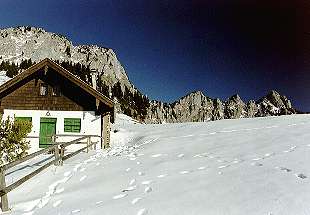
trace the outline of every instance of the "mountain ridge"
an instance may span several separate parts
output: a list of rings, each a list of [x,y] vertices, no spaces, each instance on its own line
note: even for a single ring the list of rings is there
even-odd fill
[[[223,119],[231,119],[270,116],[285,115],[299,113],[296,109],[292,107],[290,100],[273,89],[266,95],[256,101],[250,100],[245,103],[237,93],[231,96],[225,101],[223,101],[218,98],[212,98],[205,96],[203,92],[198,90],[190,93],[171,103],[165,103],[154,100],[150,102],[150,107],[148,111],[146,122],[149,123],[165,123],[188,122],[197,121],[197,122],[218,120]]]
[[[116,54],[111,48],[103,47],[96,45],[73,45],[73,42],[63,35],[47,31],[42,28],[27,26],[21,26],[2,29],[0,29],[0,65],[4,62],[8,62],[17,64],[17,68],[21,69],[21,64],[26,60],[28,65],[30,60],[37,62],[45,58],[49,58],[57,62],[70,71],[77,69],[74,74],[85,72],[90,74],[79,74],[85,76],[85,81],[107,96],[114,100],[117,112],[126,114],[147,123],[180,122],[205,121],[224,119],[265,116],[299,113],[292,107],[291,102],[284,96],[275,91],[270,91],[267,95],[256,101],[252,100],[245,103],[238,94],[234,94],[225,101],[219,99],[206,96],[202,91],[198,90],[191,92],[177,100],[171,103],[166,103],[155,100],[151,101],[136,88],[130,81],[124,68],[117,58]],[[81,70],[79,65],[83,65],[87,69]]]

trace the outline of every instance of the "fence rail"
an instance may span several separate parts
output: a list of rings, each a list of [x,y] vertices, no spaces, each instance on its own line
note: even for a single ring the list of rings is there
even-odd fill
[[[91,137],[99,137],[94,135],[86,135],[73,140],[68,142],[64,142],[58,143],[54,142],[51,146],[48,147],[26,156],[20,159],[4,165],[0,167],[0,186],[1,208],[2,212],[9,211],[9,203],[8,199],[7,194],[22,184],[41,172],[45,169],[54,164],[58,166],[63,165],[63,161],[64,161],[76,155],[85,150],[88,154],[90,148],[93,146],[95,147],[98,142],[91,142]],[[48,152],[50,152],[54,154],[55,159],[45,164],[34,171],[18,180],[12,184],[6,187],[5,174],[6,176],[6,171],[24,162],[34,158]],[[73,144],[86,144],[86,146],[76,151],[66,155],[64,154],[65,148]],[[81,143],[80,141],[87,139],[86,143]],[[57,134],[54,139],[52,138],[55,142]]]

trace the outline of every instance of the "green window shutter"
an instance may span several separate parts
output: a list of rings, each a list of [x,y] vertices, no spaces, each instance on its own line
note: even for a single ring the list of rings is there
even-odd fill
[[[15,117],[16,122],[17,121],[28,122],[32,123],[32,117]]]
[[[64,132],[69,132],[80,133],[81,127],[81,119],[79,118],[65,118],[64,121]]]

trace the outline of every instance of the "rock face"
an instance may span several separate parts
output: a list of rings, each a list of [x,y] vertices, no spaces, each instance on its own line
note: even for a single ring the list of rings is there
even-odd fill
[[[235,95],[231,97],[226,101],[223,102],[219,99],[212,99],[205,96],[202,92],[198,91],[190,94],[171,104],[167,104],[156,101],[152,101],[148,110],[147,118],[145,121],[148,123],[162,123],[166,122],[170,123],[181,122],[200,122],[224,119],[231,119],[255,117],[293,114],[297,112],[292,106],[290,101],[284,96],[275,91],[271,91],[268,95],[260,99],[256,102],[251,100],[246,104],[243,102],[239,95]]]
[[[275,91],[271,91],[271,92],[267,94],[268,95],[262,98],[257,102],[258,104],[258,112],[255,114],[258,116],[264,116],[281,115],[285,115],[289,114],[296,113],[296,111],[292,106],[290,100],[288,100],[286,96],[281,95],[277,92]]]
[[[233,96],[229,98],[227,102],[225,102],[225,112],[224,117],[227,119],[242,118],[247,116],[247,108],[245,104],[241,99],[239,95],[233,95]]]
[[[45,58],[62,61],[67,61],[75,63],[81,63],[82,65],[89,66],[91,70],[97,71],[95,77],[102,80],[104,82],[109,86],[113,86],[116,82],[120,82],[122,89],[126,86],[131,90],[135,90],[133,86],[130,82],[122,65],[121,65],[112,49],[101,47],[94,45],[80,45],[74,46],[66,37],[54,33],[46,32],[44,29],[31,27],[26,27],[9,28],[0,30],[0,63],[3,61],[9,61],[18,64],[23,60],[31,59],[32,61],[37,62]]]

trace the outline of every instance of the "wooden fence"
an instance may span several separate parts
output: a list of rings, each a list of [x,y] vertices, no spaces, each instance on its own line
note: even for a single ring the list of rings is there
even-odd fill
[[[9,206],[7,194],[8,193],[16,188],[36,175],[41,172],[48,167],[54,164],[58,166],[63,165],[63,161],[64,161],[76,155],[82,151],[86,150],[87,153],[94,144],[94,149],[97,143],[98,142],[91,142],[91,137],[98,137],[93,135],[85,135],[69,142],[55,143],[49,147],[43,149],[31,154],[24,157],[20,159],[4,165],[0,167],[0,186],[1,208],[2,212],[10,211]],[[45,153],[53,153],[55,158],[51,161],[45,164],[34,171],[18,180],[12,184],[6,187],[5,175],[6,171],[16,166],[17,165],[41,155]],[[76,151],[66,155],[64,154],[65,148],[73,144],[78,144],[83,142],[80,141],[86,140],[86,146]],[[57,139],[55,137],[53,140]]]

